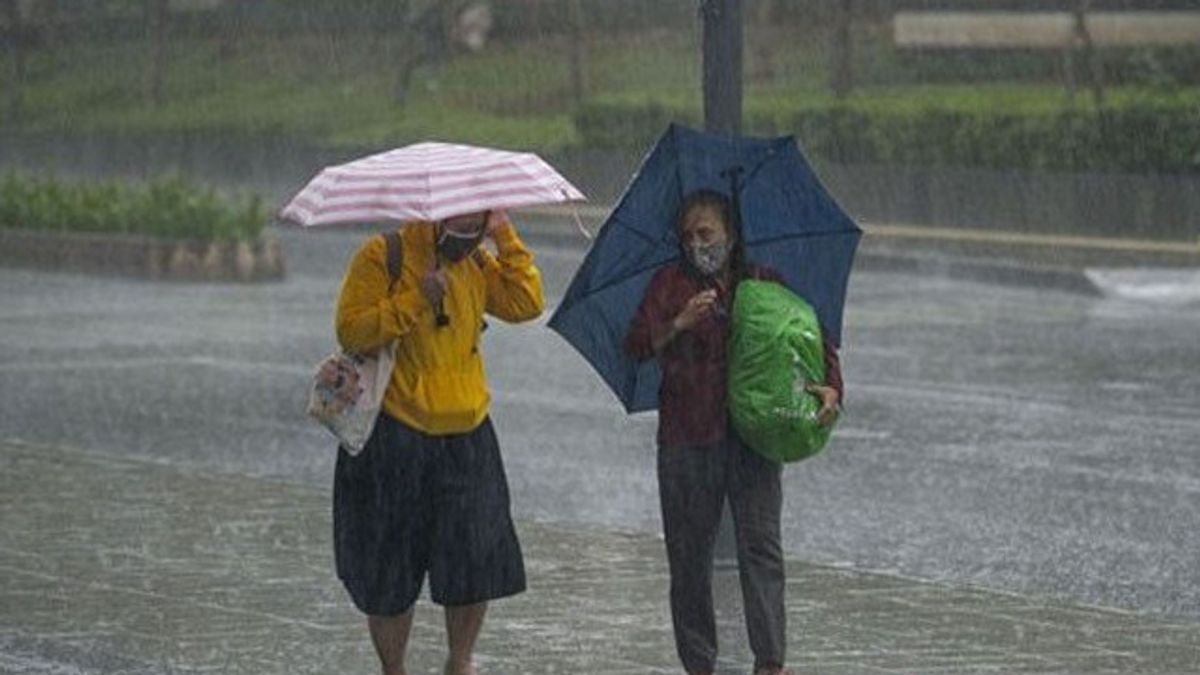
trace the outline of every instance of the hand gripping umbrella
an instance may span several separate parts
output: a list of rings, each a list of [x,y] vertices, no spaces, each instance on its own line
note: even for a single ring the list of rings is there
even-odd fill
[[[375,222],[435,221],[476,212],[585,200],[584,194],[535,154],[448,143],[424,142],[376,154],[323,169],[280,210],[280,218],[306,226]],[[439,304],[437,311],[438,325],[446,325],[448,321]]]

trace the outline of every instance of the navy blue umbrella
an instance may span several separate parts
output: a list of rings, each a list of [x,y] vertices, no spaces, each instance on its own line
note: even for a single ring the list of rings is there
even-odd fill
[[[654,271],[680,257],[680,247],[673,223],[684,197],[697,189],[710,189],[731,197],[740,208],[740,223],[748,261],[779,270],[789,287],[814,307],[831,343],[840,344],[844,297],[861,230],[822,186],[791,136],[771,139],[712,135],[672,124],[653,148],[602,228],[549,324],[588,360],[631,413],[657,408],[660,373],[654,359],[638,364],[623,353],[624,338]]]

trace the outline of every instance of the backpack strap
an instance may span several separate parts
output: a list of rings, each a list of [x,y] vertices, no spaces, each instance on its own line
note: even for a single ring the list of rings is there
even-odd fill
[[[398,230],[393,230],[383,234],[386,246],[386,267],[389,278],[388,292],[391,293],[395,285],[401,278],[403,266],[403,240]]]

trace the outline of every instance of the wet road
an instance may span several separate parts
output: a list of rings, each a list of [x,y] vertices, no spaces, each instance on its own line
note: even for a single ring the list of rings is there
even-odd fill
[[[862,270],[852,278],[843,355],[849,396],[847,413],[826,454],[785,471],[785,547],[796,558],[941,581],[975,584],[1200,619],[1200,376],[1200,305],[1162,303],[1135,296],[1104,298]],[[284,232],[291,277],[282,284],[252,286],[159,284],[0,269],[0,438],[64,444],[97,452],[151,457],[166,463],[328,485],[332,470],[333,450],[323,431],[307,422],[302,412],[309,367],[331,347],[331,309],[344,263],[361,234]],[[571,348],[542,324],[515,328],[495,324],[485,340],[495,408],[518,517],[543,521],[596,523],[621,529],[657,530],[652,416],[629,417]],[[582,256],[581,250],[546,244],[537,247],[551,303],[557,300]]]

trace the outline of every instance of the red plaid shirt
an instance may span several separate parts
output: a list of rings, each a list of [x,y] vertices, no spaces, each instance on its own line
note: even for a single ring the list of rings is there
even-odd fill
[[[625,341],[625,352],[640,361],[657,356],[662,373],[659,406],[658,444],[668,447],[690,447],[718,445],[726,439],[728,426],[726,402],[729,328],[729,311],[733,297],[723,285],[717,285],[719,310],[689,330],[679,334],[656,355],[653,349],[654,338],[669,333],[673,321],[692,296],[714,285],[688,272],[679,262],[662,268],[654,276],[632,322]],[[842,394],[843,386],[838,355],[834,346],[826,339],[825,345],[826,382]],[[770,268],[752,267],[750,277],[782,283],[782,277]]]

